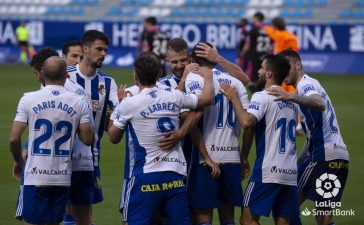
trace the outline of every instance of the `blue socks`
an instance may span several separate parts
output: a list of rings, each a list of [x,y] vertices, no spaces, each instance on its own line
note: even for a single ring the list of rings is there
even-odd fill
[[[70,214],[65,214],[64,216],[64,220],[63,225],[76,225],[76,224],[72,215]]]

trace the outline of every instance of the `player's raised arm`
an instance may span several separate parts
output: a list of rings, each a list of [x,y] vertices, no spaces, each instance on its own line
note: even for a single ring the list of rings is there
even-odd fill
[[[247,112],[242,105],[238,97],[236,88],[232,87],[228,84],[224,83],[220,83],[221,90],[220,90],[222,94],[223,94],[232,102],[235,114],[242,128],[245,128],[252,127],[258,122],[256,117],[253,115]]]
[[[204,43],[199,43],[197,46],[196,54],[198,57],[202,57],[206,59],[211,62],[218,64],[229,74],[233,76],[239,80],[245,85],[246,85],[250,82],[249,78],[239,66],[235,64],[230,62],[219,54],[216,48],[217,47],[211,47],[208,45]]]
[[[286,91],[281,87],[276,86],[274,87],[267,88],[268,93],[272,95],[278,97],[274,100],[277,101],[290,101],[306,107],[315,110],[321,111],[325,111],[326,107],[325,103],[322,97],[318,94],[312,94],[308,96],[304,96],[291,93],[290,93]]]
[[[197,73],[203,77],[204,77],[204,87],[203,87],[201,95],[198,95],[198,103],[197,108],[202,108],[204,107],[212,104],[214,100],[214,89],[213,82],[212,71],[210,68],[204,67],[200,67]]]

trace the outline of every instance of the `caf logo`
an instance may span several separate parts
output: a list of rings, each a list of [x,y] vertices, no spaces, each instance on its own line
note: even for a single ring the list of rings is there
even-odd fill
[[[326,199],[329,198],[337,196],[341,187],[341,184],[336,175],[332,174],[325,173],[320,176],[320,177],[316,179],[316,192],[324,198]]]

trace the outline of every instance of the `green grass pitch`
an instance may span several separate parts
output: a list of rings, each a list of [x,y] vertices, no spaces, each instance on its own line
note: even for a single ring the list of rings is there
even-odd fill
[[[355,212],[355,216],[339,216],[335,218],[336,224],[364,224],[364,181],[362,173],[364,161],[364,154],[360,152],[364,144],[364,103],[363,99],[364,95],[364,76],[360,76],[344,75],[340,76],[334,75],[311,75],[318,78],[330,96],[336,111],[341,131],[350,153],[350,170],[348,179],[342,201],[342,209],[348,210],[352,208]],[[0,225],[8,225],[21,224],[14,217],[16,200],[18,191],[18,184],[13,180],[11,175],[12,169],[12,159],[8,145],[8,140],[12,122],[14,118],[17,104],[23,93],[39,89],[39,84],[29,66],[13,65],[0,65],[0,95],[1,99],[0,128]],[[105,197],[105,201],[94,206],[93,214],[94,222],[98,225],[113,225],[120,224],[120,216],[118,208],[122,178],[124,153],[124,142],[117,145],[111,145],[105,133],[102,143],[103,146],[101,156],[102,185]],[[116,80],[118,84],[125,83],[123,84],[133,85],[132,73],[131,69],[104,68],[104,70],[112,75]],[[303,217],[304,224],[314,224],[314,216]],[[261,218],[261,224],[273,224],[272,218]],[[314,208],[312,203],[305,203],[301,208],[302,211],[306,206],[310,210]],[[299,136],[297,146],[298,152],[302,146],[303,138]],[[251,165],[255,155],[255,150],[252,148],[250,157]],[[236,209],[237,224],[240,214],[240,209]],[[218,220],[215,215],[214,224],[218,224]],[[246,188],[246,182],[243,182],[243,188]]]

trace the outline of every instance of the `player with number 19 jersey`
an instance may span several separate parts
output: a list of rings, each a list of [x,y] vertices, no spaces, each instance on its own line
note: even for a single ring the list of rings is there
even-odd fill
[[[270,95],[265,90],[263,91],[254,93],[252,97],[251,102],[247,111],[255,116],[258,122],[255,127],[255,135],[257,156],[254,167],[251,179],[251,182],[272,183],[282,184],[286,185],[297,186],[297,173],[296,140],[295,130],[297,125],[298,107],[296,104],[288,102],[278,101],[274,101],[275,97]]]

